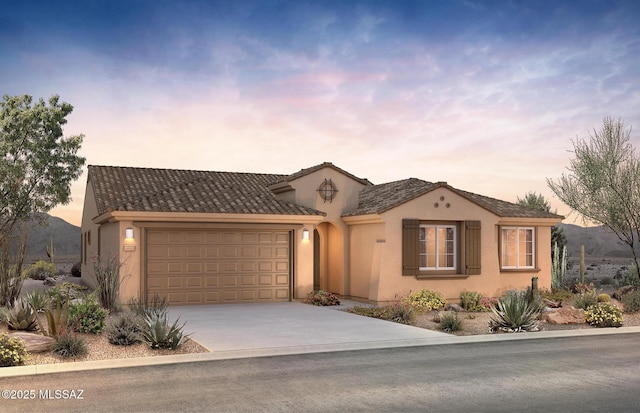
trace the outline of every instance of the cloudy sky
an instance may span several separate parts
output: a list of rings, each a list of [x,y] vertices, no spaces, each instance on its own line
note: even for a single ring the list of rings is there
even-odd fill
[[[0,93],[11,95],[27,94],[46,99],[55,93],[75,107],[64,134],[85,134],[82,152],[89,164],[249,172],[290,173],[327,161],[376,184],[410,177],[446,182],[459,188],[510,201],[530,191],[543,192],[560,214],[570,213],[547,189],[546,178],[558,178],[568,165],[572,140],[600,127],[604,115],[623,119],[627,126],[640,127],[640,2],[634,1],[374,1],[129,1],[16,1],[0,12]],[[51,212],[79,226],[86,179],[86,174],[72,187],[73,202]],[[635,132],[632,141],[640,147],[640,134]]]

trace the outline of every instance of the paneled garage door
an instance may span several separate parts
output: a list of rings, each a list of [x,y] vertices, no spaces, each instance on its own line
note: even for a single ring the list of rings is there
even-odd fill
[[[289,301],[290,281],[289,236],[288,231],[200,230],[170,230],[148,229],[146,235],[146,285],[147,295],[150,299],[156,293],[167,298],[171,305],[184,305],[222,303]]]

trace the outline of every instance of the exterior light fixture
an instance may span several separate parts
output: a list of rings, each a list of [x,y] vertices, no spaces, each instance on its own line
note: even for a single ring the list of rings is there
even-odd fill
[[[133,228],[126,228],[125,231],[125,239],[133,239],[134,237],[134,232]]]
[[[305,228],[302,231],[302,238],[304,241],[308,241],[309,239],[309,230]]]

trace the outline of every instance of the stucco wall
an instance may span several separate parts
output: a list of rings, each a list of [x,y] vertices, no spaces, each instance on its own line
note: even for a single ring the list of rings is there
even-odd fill
[[[541,271],[509,272],[501,272],[498,253],[499,225],[518,225],[519,221],[511,219],[505,220],[471,202],[446,188],[440,188],[386,212],[380,215],[385,223],[383,236],[370,229],[370,225],[351,225],[352,243],[351,251],[352,263],[351,270],[355,296],[378,301],[388,301],[417,290],[425,288],[441,292],[449,301],[457,301],[462,290],[477,291],[488,297],[500,297],[509,289],[523,289],[530,285],[532,276],[539,276],[539,287],[550,288],[550,226],[537,226],[536,256],[537,268]],[[418,279],[414,276],[402,275],[402,220],[406,218],[441,221],[455,221],[476,220],[481,221],[481,274],[457,278],[450,277]],[[381,255],[379,259],[379,279],[377,292],[372,288],[366,296],[362,284],[366,278],[365,269],[359,266],[367,266],[365,257],[372,257],[377,244],[384,244],[377,246],[377,250]],[[522,225],[530,226],[531,222],[522,221]],[[371,277],[375,278],[376,273],[372,273]]]
[[[89,181],[86,188],[84,200],[81,228],[81,248],[83,252],[81,259],[81,278],[84,283],[92,288],[96,288],[96,283],[93,266],[92,258],[98,255],[99,237],[98,225],[93,223],[92,218],[98,215],[98,211],[92,186]],[[88,244],[87,235],[91,231],[91,244]]]
[[[363,224],[350,227],[349,241],[351,245],[351,257],[350,286],[351,296],[363,298],[368,298],[371,290],[377,291],[380,277],[380,267],[383,249],[385,245],[385,224]]]

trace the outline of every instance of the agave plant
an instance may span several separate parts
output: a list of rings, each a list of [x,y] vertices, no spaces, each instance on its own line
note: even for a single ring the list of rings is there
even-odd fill
[[[499,300],[495,307],[491,308],[493,314],[490,319],[489,324],[489,328],[491,332],[502,331],[512,332],[533,331],[538,331],[538,319],[542,310],[538,306],[530,304],[528,295],[526,291],[520,292],[514,290],[508,291],[503,299]]]
[[[36,330],[38,326],[37,312],[34,309],[25,299],[21,299],[15,302],[13,308],[9,311],[7,322],[9,329],[13,330],[32,331]]]
[[[145,317],[146,325],[142,333],[145,342],[152,348],[170,348],[174,350],[178,348],[186,337],[182,331],[186,323],[179,326],[179,318],[169,327],[167,314],[159,316],[157,315],[150,315]]]

